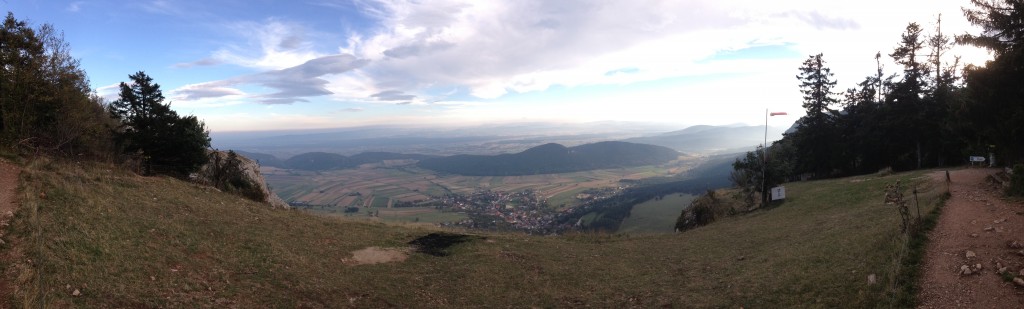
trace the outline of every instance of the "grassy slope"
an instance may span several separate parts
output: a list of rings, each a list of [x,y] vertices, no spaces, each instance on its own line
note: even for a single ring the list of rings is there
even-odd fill
[[[677,193],[663,196],[662,199],[648,201],[634,206],[631,211],[630,216],[623,221],[618,231],[620,233],[640,234],[643,233],[669,233],[674,231],[676,222],[682,210],[688,206],[697,197],[689,194]]]
[[[313,216],[293,211],[275,210],[231,196],[170,179],[138,177],[98,167],[38,163],[23,172],[22,207],[11,230],[32,263],[18,262],[13,265],[25,269],[15,303],[94,307],[324,307],[523,306],[561,307],[572,306],[621,307],[631,306],[858,307],[886,306],[899,236],[896,210],[881,204],[883,182],[918,176],[914,174],[857,182],[847,179],[787,184],[789,201],[777,208],[728,219],[684,233],[637,237],[614,235],[570,235],[555,238],[496,233],[454,248],[452,256],[438,257],[416,254],[401,263],[353,266],[342,263],[352,251],[370,246],[397,247],[430,232],[431,227],[386,225]],[[930,211],[940,189],[927,189],[922,212]],[[872,273],[879,274],[881,284],[870,286],[865,278]],[[70,296],[76,287],[84,293],[79,297]]]

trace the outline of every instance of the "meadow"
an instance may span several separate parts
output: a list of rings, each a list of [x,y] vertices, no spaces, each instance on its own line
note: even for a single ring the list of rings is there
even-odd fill
[[[696,196],[683,193],[679,193],[664,196],[660,199],[651,200],[634,206],[629,216],[622,223],[618,231],[620,233],[636,234],[653,233],[669,233],[674,232],[674,227],[678,217],[683,209],[689,206]]]
[[[918,189],[922,214],[941,204],[945,188],[922,172],[884,176],[869,176],[787,184],[787,201],[776,206],[724,219],[683,233],[655,234],[572,234],[552,237],[444,229],[428,225],[373,222],[275,209],[214,190],[164,177],[141,177],[104,166],[34,162],[22,173],[18,199],[22,203],[5,237],[0,263],[17,287],[7,299],[18,307],[85,307],[92,308],[157,307],[219,308],[286,307],[332,308],[345,307],[715,307],[781,308],[786,307],[903,307],[899,274],[906,247],[896,210],[882,203],[884,185],[899,180]],[[461,234],[465,241],[448,249],[444,257],[409,251],[409,242],[437,233]],[[405,260],[382,264],[352,264],[356,251],[374,247],[408,253]]]

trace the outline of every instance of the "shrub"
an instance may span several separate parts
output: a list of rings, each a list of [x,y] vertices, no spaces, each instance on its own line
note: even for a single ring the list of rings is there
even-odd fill
[[[1007,189],[1007,195],[1016,196],[1024,196],[1024,164],[1016,164],[1012,170],[1012,175],[1010,175],[1010,185]]]

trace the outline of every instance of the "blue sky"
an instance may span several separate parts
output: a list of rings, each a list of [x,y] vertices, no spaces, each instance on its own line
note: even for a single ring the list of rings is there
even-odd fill
[[[305,1],[92,1],[0,1],[0,7],[36,24],[50,23],[60,29],[100,95],[116,100],[116,85],[136,71],[144,70],[159,83],[177,112],[200,116],[214,132],[345,127],[364,125],[475,125],[483,123],[529,121],[587,122],[592,121],[644,121],[679,125],[763,123],[765,109],[790,112],[772,125],[788,125],[803,114],[796,75],[799,64],[811,54],[823,53],[839,82],[839,90],[850,87],[875,71],[875,52],[890,53],[907,23],[914,20],[930,31],[941,12],[945,33],[974,32],[959,13],[966,0],[836,1],[808,0],[774,1],[556,1],[534,0],[494,1],[313,0]],[[963,46],[954,51],[968,62],[982,63],[987,53]],[[886,74],[898,69],[887,59]]]

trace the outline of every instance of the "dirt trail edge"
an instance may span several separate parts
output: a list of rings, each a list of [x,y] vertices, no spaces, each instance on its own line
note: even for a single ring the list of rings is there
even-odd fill
[[[1024,287],[1019,287],[999,274],[999,267],[1006,267],[1009,274],[1024,278],[1024,253],[1020,247],[1024,240],[1024,204],[1007,201],[1001,198],[1002,190],[987,182],[985,177],[997,173],[997,169],[980,169],[951,170],[950,198],[946,203],[935,228],[930,235],[930,243],[927,247],[918,296],[920,308],[1024,308]],[[932,175],[936,181],[945,182],[945,172],[938,172]],[[975,272],[977,264],[981,264],[981,270]],[[961,270],[966,264],[968,271]]]
[[[6,261],[10,259],[11,250],[6,248],[9,244],[3,244],[9,223],[13,218],[13,214],[16,210],[15,197],[20,171],[20,168],[4,161],[0,158],[0,261]],[[0,308],[8,308],[12,306],[8,303],[13,286],[9,281],[12,277],[7,275],[7,269],[0,268]]]

